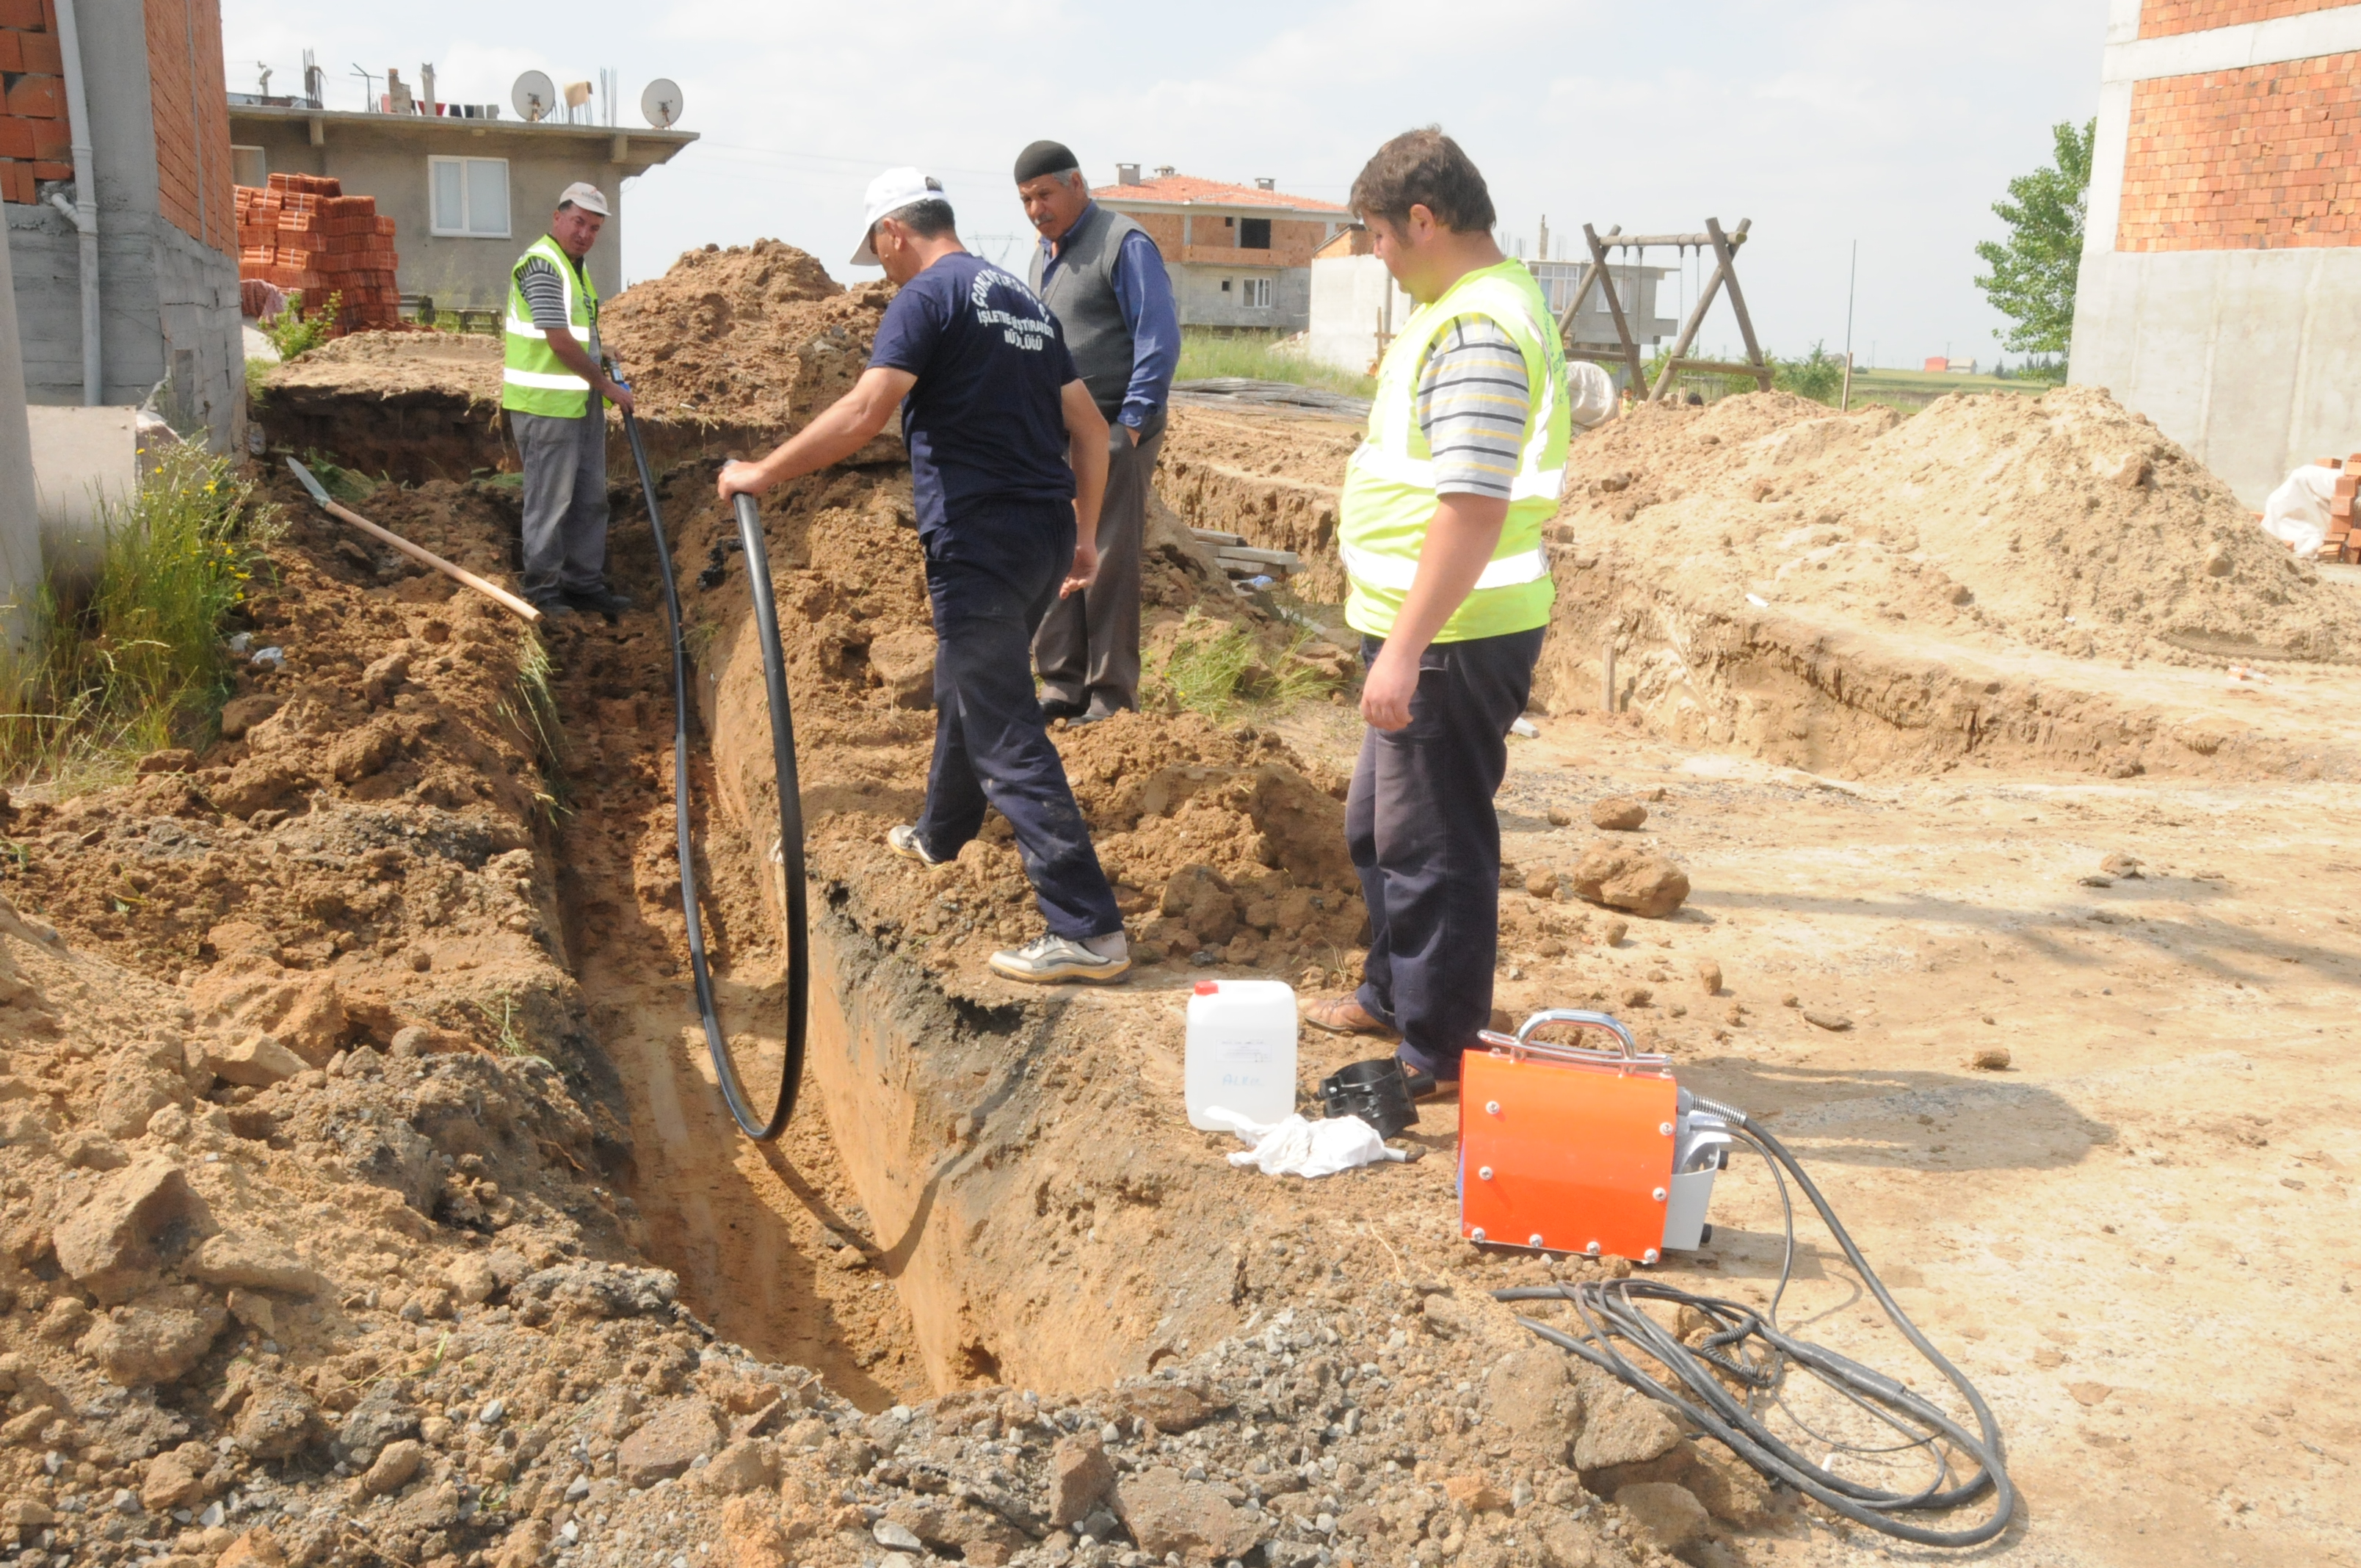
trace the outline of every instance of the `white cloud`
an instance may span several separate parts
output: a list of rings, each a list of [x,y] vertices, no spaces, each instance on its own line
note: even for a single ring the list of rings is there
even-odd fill
[[[942,173],[972,236],[1024,233],[1005,171],[1018,148],[1045,134],[1072,144],[1096,180],[1120,158],[1237,181],[1266,174],[1296,193],[1341,201],[1359,164],[1386,135],[1436,121],[1460,137],[1488,172],[1507,233],[1530,238],[1544,212],[1556,234],[1578,236],[1581,223],[1691,231],[1708,214],[1755,220],[1741,274],[1768,347],[1785,354],[1843,338],[1846,256],[1858,237],[1862,269],[1855,345],[1892,364],[1947,351],[1990,356],[1998,321],[1973,288],[1973,243],[1997,230],[1988,209],[2011,178],[2048,159],[2051,124],[2093,112],[2107,0],[1993,0],[1977,6],[1757,0],[1619,5],[1502,0],[1438,14],[1430,0],[1212,3],[1174,10],[1026,0],[987,7],[945,0],[760,6],[701,0],[654,6],[583,0],[554,31],[538,12],[442,0],[324,13],[307,32],[284,7],[226,0],[224,21],[231,85],[250,89],[256,58],[272,60],[280,91],[298,83],[301,49],[318,50],[334,104],[359,102],[354,60],[376,73],[434,60],[445,97],[504,104],[516,73],[533,67],[566,81],[620,67],[625,124],[647,79],[669,75],[686,91],[686,126],[707,140],[627,187],[625,275],[651,276],[685,248],[773,235],[812,250],[838,272],[856,238],[862,186],[885,163],[915,162]],[[1707,329],[1708,346],[1736,345],[1724,325]]]

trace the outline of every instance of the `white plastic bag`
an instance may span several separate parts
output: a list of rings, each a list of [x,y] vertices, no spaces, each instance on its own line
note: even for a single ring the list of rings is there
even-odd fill
[[[1574,430],[1578,433],[1593,429],[1616,414],[1619,395],[1611,379],[1601,367],[1588,360],[1567,360],[1569,411]]]
[[[1295,1113],[1274,1124],[1257,1124],[1221,1107],[1207,1107],[1203,1113],[1205,1119],[1227,1124],[1250,1148],[1226,1157],[1232,1167],[1256,1166],[1268,1175],[1295,1175],[1311,1179],[1384,1160],[1406,1160],[1406,1153],[1388,1148],[1374,1128],[1356,1116],[1327,1118],[1314,1124]]]
[[[2298,557],[2307,559],[2316,554],[2326,541],[2338,470],[2309,464],[2295,470],[2267,499],[2260,526],[2268,533],[2290,544]]]

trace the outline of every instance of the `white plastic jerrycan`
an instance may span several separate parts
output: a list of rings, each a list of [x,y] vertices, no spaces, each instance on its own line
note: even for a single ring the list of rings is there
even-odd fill
[[[1184,1078],[1186,1107],[1191,1127],[1212,1131],[1233,1130],[1206,1118],[1207,1110],[1219,1107],[1267,1125],[1282,1121],[1295,1110],[1298,1039],[1298,1019],[1293,989],[1280,981],[1199,981],[1188,1003]]]

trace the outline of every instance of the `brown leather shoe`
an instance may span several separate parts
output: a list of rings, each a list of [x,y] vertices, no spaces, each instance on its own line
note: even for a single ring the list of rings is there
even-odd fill
[[[1307,1004],[1302,1014],[1303,1022],[1325,1032],[1345,1035],[1367,1035],[1390,1039],[1398,1038],[1397,1034],[1364,1008],[1352,994],[1316,1000]]]

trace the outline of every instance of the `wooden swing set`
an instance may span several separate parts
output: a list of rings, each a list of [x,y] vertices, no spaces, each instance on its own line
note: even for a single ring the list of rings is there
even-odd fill
[[[1587,223],[1582,229],[1591,255],[1571,300],[1557,316],[1568,356],[1628,368],[1631,388],[1640,389],[1646,381],[1641,352],[1611,276],[1609,251],[1630,250],[1627,265],[1639,265],[1651,247],[1712,252],[1717,264],[1686,319],[1664,367],[1645,396],[1650,402],[1665,399],[1681,371],[1752,376],[1763,391],[1773,389],[1773,372],[1760,348],[1735,271],[1735,254],[1747,239],[1752,219],[1743,219],[1726,235],[1716,218],[1708,218],[1703,233],[1623,236],[1619,224],[1602,236]],[[1726,289],[1745,345],[1746,363],[1734,363],[1691,358],[1688,353],[1714,301]],[[1580,342],[1574,337],[1576,319],[1594,286],[1602,292],[1619,340],[1613,344]]]

